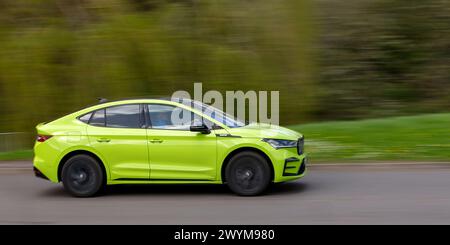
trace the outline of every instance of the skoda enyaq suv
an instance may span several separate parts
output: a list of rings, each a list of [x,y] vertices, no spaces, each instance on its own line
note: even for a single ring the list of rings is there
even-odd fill
[[[283,127],[255,123],[245,124],[218,110],[199,102],[182,100],[177,101],[161,99],[135,99],[101,103],[81,110],[47,123],[42,123],[37,126],[37,137],[34,149],[34,174],[55,183],[62,182],[66,191],[77,197],[88,197],[99,193],[106,185],[123,184],[190,184],[194,183],[215,184],[227,184],[232,191],[243,196],[257,195],[263,193],[270,183],[284,182],[304,177],[306,168],[306,156],[303,151],[303,135]],[[174,120],[174,115],[188,115],[189,120]]]

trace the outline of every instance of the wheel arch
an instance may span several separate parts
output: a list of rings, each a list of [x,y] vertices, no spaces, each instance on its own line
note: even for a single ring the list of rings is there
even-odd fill
[[[248,146],[245,146],[235,149],[228,154],[223,161],[221,169],[221,179],[224,184],[226,182],[225,171],[226,168],[229,163],[230,159],[234,156],[240,153],[245,151],[249,151],[257,153],[266,159],[269,164],[270,169],[271,173],[271,181],[273,181],[275,176],[275,173],[273,163],[269,156],[263,151],[257,148]]]
[[[108,178],[108,173],[106,170],[105,164],[99,156],[92,152],[87,150],[74,150],[65,154],[61,159],[58,164],[57,177],[59,183],[61,180],[61,173],[64,166],[68,159],[69,159],[74,156],[79,155],[88,155],[94,158],[99,164],[102,170],[105,177],[105,184]]]

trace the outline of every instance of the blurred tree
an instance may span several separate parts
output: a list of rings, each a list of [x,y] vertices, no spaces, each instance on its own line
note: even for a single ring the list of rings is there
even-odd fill
[[[26,1],[2,0],[0,24],[0,53],[1,111],[4,116],[0,120],[0,131],[21,130],[30,131],[36,123],[54,118],[94,102],[96,97],[106,97],[111,99],[157,95],[168,96],[180,89],[192,91],[194,82],[203,82],[205,90],[214,89],[223,92],[227,90],[281,90],[282,122],[289,123],[306,120],[314,107],[313,58],[309,48],[313,39],[310,11],[311,7],[307,1],[283,0],[273,0],[260,2],[232,0],[163,1],[159,0],[96,0],[46,0]]]
[[[353,0],[343,1],[325,0],[309,1],[287,0],[244,1],[239,0],[0,0],[0,131],[32,131],[35,124],[57,117],[93,103],[98,96],[113,99],[130,97],[167,96],[180,89],[192,91],[194,82],[203,82],[204,90],[280,90],[281,124],[288,124],[316,120],[374,117],[440,111],[448,111],[450,104],[450,2],[439,0]]]
[[[356,118],[443,111],[448,111],[450,104],[450,13],[450,2],[437,0],[424,1],[416,0],[371,0],[338,2],[332,1],[321,1],[317,19],[323,29],[320,34],[320,83],[324,89],[319,103],[320,107],[317,111],[318,116],[324,118]]]

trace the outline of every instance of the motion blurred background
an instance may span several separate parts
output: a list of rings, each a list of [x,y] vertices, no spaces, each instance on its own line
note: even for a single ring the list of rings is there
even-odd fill
[[[450,161],[450,101],[450,1],[441,0],[205,0],[0,0],[0,160],[31,159],[35,124],[53,119],[96,102],[97,96],[112,99],[169,95],[178,90],[193,91],[193,82],[203,82],[203,90],[280,90],[280,123],[305,133],[313,162],[332,161],[421,160]]]

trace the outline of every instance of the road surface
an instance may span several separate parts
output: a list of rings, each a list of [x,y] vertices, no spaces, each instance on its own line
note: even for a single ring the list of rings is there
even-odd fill
[[[174,185],[120,186],[110,187],[105,195],[93,198],[73,198],[64,192],[63,187],[34,177],[30,169],[31,163],[0,163],[0,224],[450,224],[450,164],[430,164],[332,165],[314,166],[309,169],[309,174],[302,180],[273,186],[267,195],[255,197],[241,197],[233,195],[225,186],[207,185]]]

